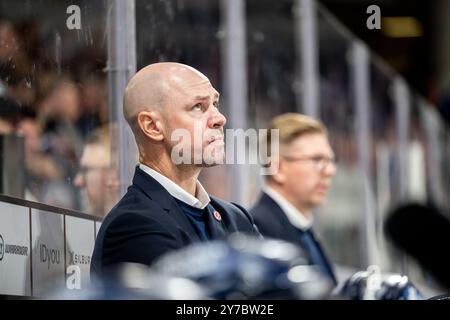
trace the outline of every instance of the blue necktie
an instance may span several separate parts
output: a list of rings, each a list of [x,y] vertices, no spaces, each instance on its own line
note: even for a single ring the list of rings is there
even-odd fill
[[[311,264],[319,266],[335,283],[335,278],[330,265],[323,252],[320,247],[320,245],[312,233],[311,229],[307,230],[308,231],[299,230],[300,238],[304,248],[307,252],[309,256]]]

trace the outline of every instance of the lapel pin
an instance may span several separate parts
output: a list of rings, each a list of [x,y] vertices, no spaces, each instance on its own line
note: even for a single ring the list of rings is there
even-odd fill
[[[214,216],[216,220],[221,221],[222,220],[221,216],[219,212],[215,210],[214,212]]]

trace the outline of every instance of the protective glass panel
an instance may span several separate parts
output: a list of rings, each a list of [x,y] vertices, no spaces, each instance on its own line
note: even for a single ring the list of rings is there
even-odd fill
[[[289,0],[279,1],[261,0],[247,0],[246,6],[247,50],[248,90],[248,107],[247,112],[248,128],[266,129],[271,119],[279,114],[296,111],[295,81],[296,77],[296,52],[295,41],[296,27],[294,15],[294,9],[295,1]],[[248,166],[247,187],[248,203],[251,204],[257,200],[265,177],[261,175],[260,168],[256,165]],[[253,149],[249,152],[257,153],[257,149]]]
[[[319,217],[319,225],[327,249],[334,262],[353,267],[361,267],[363,262],[362,251],[362,236],[360,232],[360,227],[364,197],[358,165],[357,139],[358,133],[356,127],[356,108],[352,102],[349,61],[351,41],[329,18],[325,13],[318,10],[319,62],[320,88],[320,106],[319,115],[327,128],[331,145],[334,150],[337,162],[337,169],[327,201],[320,211]]]
[[[250,127],[265,128],[270,119],[282,113],[296,111],[295,82],[296,59],[295,32],[296,25],[294,19],[294,1],[248,0],[246,9],[247,29],[247,48],[249,99],[248,119]]]
[[[105,184],[107,173],[111,168],[109,139],[103,138],[108,136],[109,117],[105,70],[107,41],[106,32],[106,17],[108,10],[107,1],[54,1],[46,0],[38,1],[26,0],[22,1],[0,0],[0,171],[2,175],[0,190],[2,194],[99,215],[103,215],[108,209],[103,196],[111,190]],[[91,152],[84,153],[85,148],[91,148]]]
[[[156,1],[136,0],[137,70],[149,64],[157,62],[178,62],[192,66],[208,77],[211,83],[222,96],[220,100],[224,101],[222,81],[223,77],[222,70],[221,41],[223,34],[221,25],[220,4],[219,0],[170,0]],[[211,194],[227,199],[231,194],[230,168],[223,165],[202,170],[200,179],[206,190]],[[222,103],[220,108],[222,113],[227,114],[227,106]]]
[[[396,112],[393,97],[392,74],[384,65],[379,64],[372,60],[370,63],[370,76],[371,122],[370,120],[372,138],[370,160],[370,171],[374,202],[375,235],[377,244],[379,261],[382,268],[390,269],[394,268],[395,262],[391,259],[396,256],[392,249],[386,241],[383,230],[383,223],[390,208],[399,202],[400,195],[398,194],[399,186],[399,177],[398,142],[399,144],[396,116]],[[397,258],[397,267],[399,262]]]

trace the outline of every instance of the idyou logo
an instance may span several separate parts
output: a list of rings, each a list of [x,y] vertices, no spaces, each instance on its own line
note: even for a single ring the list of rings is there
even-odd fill
[[[40,261],[47,264],[47,269],[50,269],[50,265],[59,265],[61,261],[61,257],[60,259],[61,254],[60,250],[56,249],[50,248],[45,244],[41,244],[40,247]]]

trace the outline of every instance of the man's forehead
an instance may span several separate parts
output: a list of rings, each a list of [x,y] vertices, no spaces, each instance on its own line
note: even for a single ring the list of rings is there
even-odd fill
[[[190,66],[182,64],[174,64],[170,66],[170,72],[180,75],[186,74],[190,74],[203,78],[207,78],[203,73],[196,69]]]
[[[188,79],[192,79],[196,78],[201,79],[206,79],[206,81],[209,81],[207,77],[199,71],[187,65],[178,63],[164,62],[149,65],[145,67],[140,70],[134,75],[130,81],[130,83],[143,81],[146,82],[150,79],[153,80],[158,80],[162,82],[167,81],[171,83],[180,83],[185,81]]]
[[[194,96],[195,100],[205,100],[210,98],[210,95],[196,95]],[[221,96],[220,95],[214,88],[212,88],[213,90],[211,91],[213,98],[217,99]]]
[[[289,148],[303,152],[311,153],[318,152],[328,152],[333,153],[328,138],[325,134],[319,133],[310,133],[312,134],[307,134],[300,136],[295,139],[289,144]]]
[[[79,163],[83,166],[107,165],[109,165],[110,157],[107,147],[100,144],[88,144],[84,148],[82,156]]]
[[[171,78],[171,86],[172,90],[188,95],[194,99],[206,99],[213,95],[217,99],[220,95],[217,90],[213,87],[208,78],[204,77],[184,78],[175,76]]]

